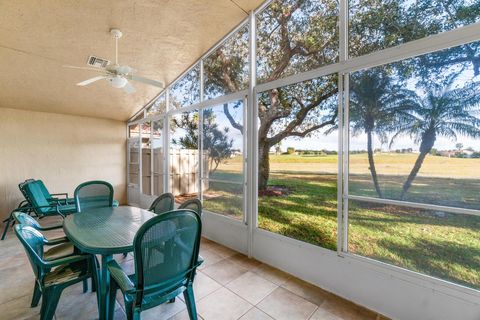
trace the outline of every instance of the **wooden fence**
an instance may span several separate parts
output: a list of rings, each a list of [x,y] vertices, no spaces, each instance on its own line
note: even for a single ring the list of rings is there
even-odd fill
[[[200,178],[199,157],[199,151],[192,149],[170,149],[169,155],[170,171],[169,183],[171,192],[175,195],[191,194],[199,192],[198,179]],[[159,195],[164,193],[163,182],[164,177],[163,166],[163,149],[153,149],[153,172],[151,172],[151,149],[145,148],[142,151],[142,186],[144,194],[151,194],[151,181],[153,173],[153,195]],[[138,167],[130,165],[130,182],[138,182]],[[208,177],[208,155],[206,151],[203,158],[204,164],[203,166],[206,178]],[[130,154],[131,159],[138,159],[138,151],[135,149],[131,149]],[[208,179],[203,181],[203,188],[205,191],[209,187]]]

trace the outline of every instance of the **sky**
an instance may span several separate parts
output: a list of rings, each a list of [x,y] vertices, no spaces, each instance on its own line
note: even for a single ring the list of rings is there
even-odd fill
[[[282,151],[286,151],[287,147],[293,147],[298,150],[298,149],[319,150],[323,149],[332,150],[338,150],[338,133],[333,133],[327,136],[323,135],[318,135],[318,137],[306,138],[299,140],[288,138],[282,141],[281,147]],[[471,147],[476,150],[480,150],[480,139],[475,139],[460,136],[457,141],[455,141],[441,137],[437,138],[434,148],[441,150],[451,150],[456,149],[456,143],[462,143],[465,148]],[[361,134],[350,139],[350,150],[367,150],[367,139],[365,134]],[[415,151],[418,151],[418,146],[409,138],[401,138],[396,141],[392,147],[392,150],[406,148],[404,149],[411,148]],[[385,151],[388,151],[388,143],[382,146],[376,137],[374,140],[374,148],[380,148]]]
[[[338,150],[338,132],[336,131],[328,135],[317,133],[314,137],[298,138],[286,138],[281,143],[281,150],[285,152],[288,147],[292,147],[296,149],[320,150],[324,149],[329,150]],[[459,135],[457,140],[438,136],[434,146],[438,150],[455,150],[457,143],[462,143],[465,149],[470,147],[480,152],[480,139],[476,139],[469,137]],[[212,107],[215,114],[216,120],[221,130],[226,127],[230,128],[228,135],[233,142],[233,149],[243,150],[243,142],[242,135],[239,130],[233,128],[223,111],[223,105]],[[418,151],[419,145],[412,140],[409,136],[400,136],[392,146],[391,150],[412,148],[414,151]],[[367,144],[366,146],[367,136],[363,133],[350,137],[350,150],[367,150]],[[455,81],[454,86],[460,86],[473,81],[480,81],[479,76],[475,77],[471,68],[466,68]],[[239,123],[243,123],[243,104],[240,100],[241,107],[237,108],[233,108],[234,103],[229,104],[232,117]],[[424,96],[426,92],[416,87],[418,79],[412,78],[407,83],[407,88],[414,91],[420,96]],[[374,136],[374,148],[381,148],[384,152],[389,150],[388,142],[382,145],[378,138]],[[172,138],[178,138],[186,133],[183,129],[178,129],[172,134]]]
[[[286,151],[287,147],[293,147],[298,150],[320,150],[324,149],[329,150],[338,150],[338,132],[336,131],[328,135],[317,133],[314,137],[298,138],[287,138],[282,141],[281,146],[282,151]],[[230,128],[228,134],[229,138],[233,140],[233,149],[243,150],[243,142],[242,135],[239,130],[232,128],[223,111],[223,106],[218,106],[213,108],[220,129],[222,130],[226,127]],[[465,148],[471,147],[475,150],[480,151],[480,139],[476,139],[464,136],[458,136],[457,141],[442,137],[438,137],[434,146],[437,150],[451,150],[456,149],[455,144],[462,143]],[[418,151],[418,145],[410,137],[406,136],[396,140],[391,149],[394,150],[396,149],[411,148],[415,151]],[[350,138],[350,150],[367,150],[366,142],[367,138],[365,134],[360,134]],[[385,151],[389,151],[388,144],[382,145],[377,137],[374,137],[374,148],[380,148]],[[242,121],[242,107],[232,111],[233,117],[238,121]],[[176,139],[185,134],[185,130],[178,129],[171,137]]]

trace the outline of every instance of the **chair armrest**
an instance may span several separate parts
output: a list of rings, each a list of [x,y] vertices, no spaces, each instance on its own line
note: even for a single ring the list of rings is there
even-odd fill
[[[63,206],[57,203],[56,208],[57,213],[61,216],[63,217],[61,218],[65,218],[67,213],[62,213],[61,210],[61,206]]]
[[[52,197],[48,201],[55,202],[60,205],[68,205],[69,203],[68,193],[54,193],[56,194],[51,194]],[[58,197],[55,196],[62,196],[62,198]]]
[[[204,263],[205,259],[201,256],[199,254],[196,266],[197,267]]]
[[[53,245],[57,245],[63,243],[69,242],[69,239],[66,237],[58,237],[60,238],[55,238],[50,240],[46,239],[44,242],[44,244],[51,246]]]
[[[49,198],[48,201],[49,203],[57,205],[64,205],[68,204],[66,199],[65,198],[61,198],[51,197],[53,198]]]
[[[51,194],[51,196],[66,196],[64,197],[68,198],[68,193],[53,193],[55,194]]]
[[[115,260],[113,260],[108,262],[107,266],[111,276],[115,281],[123,292],[126,293],[132,293],[136,291],[135,285],[132,282]]]
[[[76,262],[88,259],[91,259],[91,255],[86,254],[88,255],[75,255],[57,259],[56,260],[48,261],[43,261],[42,259],[41,263],[44,268],[51,268],[59,266]]]

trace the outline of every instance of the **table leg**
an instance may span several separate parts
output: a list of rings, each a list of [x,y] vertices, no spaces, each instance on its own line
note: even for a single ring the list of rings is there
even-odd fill
[[[113,316],[108,313],[109,307],[108,308],[110,285],[109,281],[110,279],[109,274],[107,266],[107,263],[113,259],[113,255],[102,255],[101,258],[100,267],[98,271],[97,281],[98,281],[97,285],[98,295],[98,302],[99,320],[109,320]]]

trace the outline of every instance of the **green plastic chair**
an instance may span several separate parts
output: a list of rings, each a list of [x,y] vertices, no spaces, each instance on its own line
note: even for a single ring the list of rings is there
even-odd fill
[[[50,249],[44,251],[44,260],[54,260],[59,258],[63,258],[69,256],[80,253],[80,251],[70,242],[68,238],[64,236],[65,237],[61,237],[45,239],[47,245],[52,246]],[[14,212],[13,216],[15,220],[19,225],[31,227],[38,231],[48,231],[62,228],[62,224],[52,225],[47,227],[43,227],[32,217],[26,213],[16,211],[18,212]],[[83,289],[85,293],[88,289],[88,285],[85,279],[83,283]],[[96,291],[96,284],[92,282],[92,291]]]
[[[152,203],[150,206],[149,211],[151,211],[157,214],[162,214],[160,213],[168,212],[174,209],[174,205],[175,199],[173,194],[171,193],[164,193],[156,198]]]
[[[77,212],[88,209],[106,207],[113,207],[113,196],[114,192],[113,188],[111,184],[105,181],[99,181],[95,180],[82,183],[76,188],[74,192],[75,204]]]
[[[32,213],[40,217],[46,214],[58,214],[58,210],[63,215],[75,212],[75,208],[73,204],[73,198],[68,198],[68,193],[62,193],[50,194],[42,180],[28,179],[19,184],[19,188],[25,199],[18,205],[16,209],[11,212],[8,218],[3,221],[5,225],[1,240],[4,240],[11,223],[16,223],[13,217],[13,213],[17,211]],[[39,197],[38,191],[40,191],[43,196]],[[64,196],[64,198],[60,198],[57,196]],[[27,187],[27,185],[32,185],[31,187]]]
[[[9,229],[11,223],[14,224],[15,222],[13,215],[13,213],[17,211],[28,212],[32,212],[32,211],[29,204],[27,200],[24,200],[20,202],[20,203],[17,207],[17,208],[10,212],[9,216],[5,219],[3,221],[4,225],[5,224],[1,239],[2,240],[4,240]]]
[[[37,306],[41,297],[43,296],[40,314],[40,320],[51,320],[54,316],[56,308],[62,292],[65,288],[88,279],[96,280],[95,265],[94,255],[76,255],[50,260],[46,259],[44,253],[44,245],[50,245],[40,232],[29,226],[19,225],[15,225],[15,233],[24,247],[35,275],[35,286],[31,306],[33,307]]]
[[[68,193],[57,193],[51,194],[46,187],[42,180],[34,180],[34,183],[38,184],[39,187],[42,192],[47,200],[51,203],[72,204],[74,203],[74,198],[70,198],[68,197]],[[62,198],[58,197],[60,196],[64,198]]]
[[[76,249],[72,243],[65,237],[51,238],[45,240],[50,245],[56,245],[43,253],[46,260],[50,260],[71,255],[78,253]],[[48,231],[62,228],[62,224],[52,225],[47,227],[43,227],[32,217],[26,213],[16,211],[13,215],[16,222],[21,225],[25,226],[29,226],[40,232],[44,231]]]
[[[50,194],[48,190],[41,180],[28,179],[19,184],[19,188],[25,199],[25,200],[20,203],[18,207],[11,212],[7,219],[4,220],[5,225],[1,239],[4,240],[11,223],[15,222],[12,214],[16,211],[28,212],[40,217],[47,215],[59,214],[63,216],[68,214],[78,212],[75,204],[74,198],[69,198],[67,193]],[[119,203],[115,200],[113,200],[113,206],[118,207]],[[67,197],[62,199],[54,197],[60,195]]]
[[[16,211],[20,211],[33,214],[40,218],[50,215],[60,215],[63,217],[68,214],[76,212],[75,204],[62,204],[58,202],[49,202],[36,180],[29,179],[19,184],[19,189],[26,199],[20,203],[17,208],[11,211],[7,219],[4,219],[5,225],[1,240],[4,240],[11,223],[15,222],[12,214]]]
[[[48,231],[57,229],[61,229],[63,225],[61,224],[50,225],[46,227],[42,227],[33,217],[26,213],[21,211],[13,211],[13,216],[16,222],[20,224],[28,225],[40,231]]]
[[[49,202],[44,193],[39,183],[38,184],[36,180],[32,181],[27,181],[18,185],[21,191],[30,205],[30,209],[39,217],[50,215],[59,215],[64,216],[68,214],[76,212],[76,208],[74,204],[62,204],[58,202]]]
[[[197,319],[193,287],[193,283],[197,267],[200,265],[198,259],[201,231],[201,219],[195,212],[188,210],[177,210],[168,212],[154,217],[144,223],[138,231],[134,239],[134,254],[135,274],[128,277],[115,260],[109,261],[108,266],[110,273],[110,289],[109,314],[113,315],[117,289],[121,290],[124,296],[127,319],[140,319],[141,312],[172,300],[178,295],[183,292],[190,319]]]
[[[200,200],[196,198],[192,199],[190,199],[182,203],[178,208],[179,209],[187,209],[191,210],[195,212],[199,215],[201,216],[202,214],[202,204]]]
[[[182,203],[178,208],[179,210],[184,209],[192,210],[193,211],[199,215],[201,218],[202,214],[202,204],[200,200],[196,198],[192,199],[190,199]],[[204,263],[204,259],[200,254],[198,259],[200,263]]]

